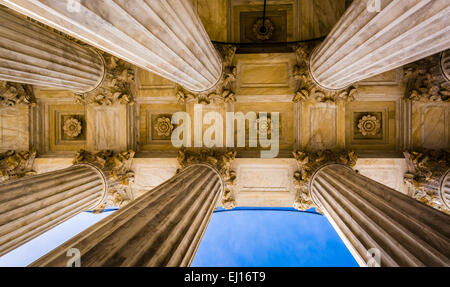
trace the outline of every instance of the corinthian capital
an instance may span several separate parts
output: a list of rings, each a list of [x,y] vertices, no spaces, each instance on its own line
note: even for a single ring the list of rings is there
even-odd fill
[[[179,149],[177,160],[181,170],[191,165],[205,163],[215,167],[222,177],[226,185],[224,188],[225,192],[222,199],[222,206],[227,209],[231,209],[236,206],[235,195],[235,189],[234,191],[236,177],[236,173],[232,168],[232,164],[236,156],[237,151],[232,151],[208,149],[191,149],[193,150]]]
[[[441,193],[441,186],[443,178],[450,169],[450,155],[449,151],[439,150],[424,150],[422,151],[412,151],[404,153],[408,167],[408,173],[405,174],[404,180],[409,188],[409,195],[419,201],[443,212],[450,214],[450,211],[447,205],[445,204],[444,199]]]
[[[219,102],[232,103],[236,101],[234,89],[233,85],[236,80],[237,70],[232,64],[234,56],[236,51],[236,47],[232,45],[226,45],[216,44],[216,49],[221,56],[222,57],[223,67],[222,75],[220,79],[214,87],[206,91],[200,92],[192,92],[187,90],[180,86],[177,86],[176,96],[180,104],[184,104],[188,102],[195,101],[198,103],[207,105],[213,102]]]
[[[135,81],[135,73],[133,67],[126,62],[111,55],[99,51],[103,57],[105,65],[105,76],[101,84],[97,88],[90,92],[82,94],[75,94],[75,101],[81,104],[110,105],[118,103],[121,104],[134,104],[134,99],[133,92]]]
[[[404,80],[406,85],[405,94],[405,99],[408,100],[420,102],[450,102],[450,82],[448,76],[450,72],[449,66],[448,64],[450,56],[449,50],[426,58],[411,64],[404,66]]]
[[[131,169],[131,165],[135,152],[133,151],[129,151],[118,153],[108,150],[94,153],[84,150],[80,150],[75,156],[72,164],[91,164],[97,166],[104,174],[108,182],[108,195],[105,200],[94,212],[99,213],[103,212],[104,209],[108,207],[117,207],[121,208],[128,204],[133,198],[130,185],[134,182],[134,173]]]
[[[14,106],[18,104],[35,105],[35,99],[33,90],[32,86],[24,84],[9,82],[4,81],[0,81],[0,107]]]
[[[325,165],[335,163],[346,165],[353,168],[356,164],[357,156],[354,151],[340,151],[323,150],[314,152],[301,151],[297,151],[293,153],[297,163],[298,169],[294,174],[294,183],[297,190],[297,195],[294,204],[294,208],[304,211],[314,207],[320,212],[320,207],[314,203],[311,197],[309,187],[311,179],[315,172]]]
[[[1,182],[22,177],[29,175],[34,175],[33,166],[36,155],[36,151],[24,151],[20,152],[12,151],[8,151],[0,154],[0,176],[1,174],[0,182]]]
[[[313,78],[309,70],[309,58],[315,45],[311,43],[303,43],[296,46],[295,49],[297,60],[297,64],[294,68],[293,75],[297,83],[297,91],[293,99],[294,103],[310,100],[325,103],[336,103],[340,101],[347,102],[354,101],[358,93],[357,89],[354,85],[342,90],[328,90],[318,85]]]

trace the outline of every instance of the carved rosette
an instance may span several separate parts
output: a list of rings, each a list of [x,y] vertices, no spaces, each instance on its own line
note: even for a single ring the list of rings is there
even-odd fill
[[[36,103],[32,86],[24,84],[9,82],[4,81],[0,81],[0,107],[8,107],[18,105],[18,104],[33,105]]]
[[[124,61],[108,54],[102,52],[98,52],[103,56],[106,72],[103,80],[99,87],[90,92],[82,94],[75,94],[75,102],[80,104],[111,105],[118,103],[119,104],[134,104],[133,89],[135,78],[134,68],[131,65]]]
[[[219,102],[232,103],[236,101],[233,85],[236,80],[237,72],[237,68],[231,65],[237,48],[231,45],[221,45],[217,44],[216,48],[223,60],[223,71],[221,79],[218,82],[216,86],[209,90],[202,92],[191,92],[178,85],[176,91],[176,96],[179,103],[183,104],[191,102],[196,102],[199,104],[209,105],[213,102]]]
[[[89,152],[85,150],[80,150],[75,156],[72,164],[91,164],[96,166],[103,171],[107,178],[108,184],[108,194],[104,202],[94,210],[94,213],[102,213],[105,208],[110,207],[117,207],[121,208],[128,204],[133,198],[130,185],[134,182],[134,173],[131,169],[131,164],[135,153],[134,151],[130,151],[118,153],[108,150],[95,153]]]
[[[292,101],[295,103],[311,100],[322,103],[329,103],[334,104],[341,101],[344,102],[350,102],[355,101],[358,91],[355,85],[346,89],[340,90],[327,90],[316,84],[309,71],[309,57],[313,50],[314,44],[299,44],[295,49],[297,60],[297,64],[294,68],[293,75],[297,83],[297,91]]]
[[[260,18],[254,23],[253,28],[253,32],[255,36],[258,40],[264,41],[269,40],[271,39],[275,30],[275,27],[271,20],[266,18],[263,25],[263,20],[264,19]]]
[[[268,118],[258,118],[255,124],[258,126],[256,126],[257,134],[260,135],[260,134],[268,136],[269,138],[271,135],[271,126],[272,128],[271,118],[267,117]]]
[[[362,117],[359,122],[358,125],[359,132],[364,136],[373,136],[377,135],[381,128],[381,124],[380,121],[374,116],[369,114]]]
[[[82,130],[82,126],[81,122],[78,119],[71,117],[64,121],[63,128],[64,133],[67,137],[71,138],[75,138],[79,136],[81,134]]]
[[[404,80],[406,85],[405,92],[405,99],[408,100],[418,102],[450,102],[450,82],[447,77],[448,72],[448,60],[446,60],[447,50],[445,52],[431,56],[408,65],[404,66]]]
[[[157,121],[154,127],[156,132],[158,136],[162,136],[166,137],[170,136],[174,128],[174,127],[171,122],[171,119],[166,117],[161,117],[157,119]]]
[[[408,173],[405,174],[404,181],[409,188],[409,195],[419,201],[443,212],[450,214],[450,211],[444,203],[440,193],[440,186],[443,178],[450,168],[450,152],[442,150],[425,150],[420,152],[416,151],[405,152],[404,154],[408,165]]]
[[[180,168],[178,172],[187,167],[193,164],[205,163],[215,167],[222,177],[226,185],[224,195],[223,195],[221,204],[226,209],[232,209],[236,206],[235,195],[235,186],[236,174],[234,170],[232,170],[232,165],[237,153],[236,151],[217,150],[211,149],[181,149],[178,153],[178,158],[177,158]]]
[[[313,202],[309,188],[312,177],[319,168],[327,164],[336,163],[346,165],[353,168],[356,164],[357,156],[354,151],[342,151],[320,150],[322,151],[310,152],[297,151],[293,153],[297,163],[298,169],[294,174],[294,184],[297,190],[297,195],[293,207],[298,210],[305,211],[311,208],[315,207],[318,212],[322,213],[320,206]]]
[[[1,174],[0,182],[2,182],[13,179],[19,178],[30,175],[34,175],[36,174],[33,170],[33,166],[36,155],[36,151],[24,151],[20,152],[12,151],[8,151],[0,154],[0,176]]]

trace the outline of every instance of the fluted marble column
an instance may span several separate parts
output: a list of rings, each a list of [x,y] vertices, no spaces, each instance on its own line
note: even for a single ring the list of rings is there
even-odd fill
[[[450,209],[450,169],[449,169],[444,176],[440,187],[440,196],[442,200],[447,209]]]
[[[100,170],[92,165],[80,164],[61,170],[1,183],[0,188],[0,256],[5,254],[40,235],[57,225],[84,211],[92,209],[99,205],[103,201],[106,194],[107,183],[103,174]]]
[[[67,251],[72,248],[77,248],[81,254],[81,266],[85,267],[94,266],[189,266],[193,259],[213,212],[221,199],[225,185],[217,170],[206,164],[196,164],[188,167],[168,181],[128,205],[124,208],[81,233],[32,264],[32,266],[66,266],[68,259],[66,255]]]
[[[92,49],[81,46],[61,35],[28,20],[23,16],[9,9],[0,6],[0,80],[71,90],[78,93],[84,93],[94,90],[103,80],[105,69],[102,57]]]
[[[450,266],[450,217],[407,196],[357,173],[347,166],[336,164],[330,164],[320,168],[312,178],[310,189],[313,201],[320,207],[330,221],[358,262],[363,266],[371,260],[372,256],[368,252],[375,248],[380,251],[381,266]]]
[[[93,1],[89,0],[73,1],[71,6],[69,1],[39,0],[0,0],[1,3],[15,10],[96,47],[128,62],[157,74],[179,84],[192,91],[199,92],[211,89],[222,77],[222,63],[190,1],[170,0],[159,1],[149,0],[99,0]]]
[[[446,0],[380,0],[380,12],[374,11],[374,7],[368,7],[369,0],[354,0],[352,4],[324,41],[312,54],[310,60],[310,71],[317,84],[327,89],[336,90],[345,88],[357,82],[426,57],[450,48],[450,3]]]

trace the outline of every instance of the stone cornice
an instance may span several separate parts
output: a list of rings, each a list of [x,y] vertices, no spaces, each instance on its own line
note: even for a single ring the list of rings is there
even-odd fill
[[[33,166],[36,155],[36,151],[27,151],[17,152],[12,150],[0,154],[0,176],[1,174],[0,182],[1,182],[22,177],[29,175],[33,175],[37,174],[33,171]]]
[[[408,167],[408,173],[405,174],[404,180],[409,188],[409,195],[419,201],[443,212],[450,214],[450,210],[446,207],[440,194],[440,188],[443,177],[450,169],[450,152],[443,150],[425,150],[421,151],[410,151],[404,153]]]
[[[293,75],[297,83],[297,91],[292,101],[295,103],[311,100],[322,103],[336,103],[340,101],[347,102],[354,101],[358,93],[357,88],[354,86],[341,90],[328,90],[318,85],[311,75],[309,68],[309,58],[313,51],[315,45],[312,43],[302,43],[295,47],[295,51],[297,59],[297,64],[294,68]]]
[[[2,81],[0,81],[0,107],[5,107],[14,106],[20,104],[31,105],[35,105],[36,101],[34,95],[33,89],[31,85]]]
[[[296,198],[294,204],[294,208],[304,211],[314,207],[321,213],[319,206],[315,205],[310,194],[310,182],[315,172],[325,165],[334,163],[346,165],[353,168],[356,164],[357,156],[354,151],[340,151],[322,150],[320,151],[311,152],[305,151],[297,151],[293,153],[297,163],[298,169],[294,174],[294,184],[297,190]]]
[[[135,153],[134,151],[130,151],[118,153],[108,150],[94,153],[84,150],[80,150],[75,156],[72,164],[91,164],[97,166],[104,173],[108,183],[108,194],[104,202],[93,211],[96,213],[101,213],[105,208],[114,206],[121,208],[128,204],[133,199],[130,184],[134,182],[134,173],[131,169],[131,164]]]
[[[448,73],[448,61],[449,53],[447,51],[434,55],[405,66],[404,69],[404,81],[406,86],[405,91],[405,99],[408,100],[418,102],[450,102],[450,82],[446,76]]]
[[[236,173],[232,168],[232,164],[236,156],[236,151],[219,150],[211,149],[181,149],[178,153],[178,163],[180,167],[179,171],[191,165],[205,163],[214,167],[222,177],[226,185],[224,189],[225,191],[221,203],[224,208],[228,209],[232,209],[236,206],[234,186],[235,188]]]
[[[192,92],[185,89],[179,85],[177,85],[176,94],[177,99],[180,104],[186,104],[184,103],[194,102],[207,105],[213,102],[219,102],[232,103],[236,101],[233,85],[236,79],[237,73],[237,68],[231,65],[237,48],[232,45],[222,45],[216,44],[216,49],[221,56],[223,64],[223,70],[221,78],[213,88],[202,92]]]

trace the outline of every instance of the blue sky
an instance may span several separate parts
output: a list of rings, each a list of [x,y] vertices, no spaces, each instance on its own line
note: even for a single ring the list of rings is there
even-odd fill
[[[358,266],[356,262],[326,218],[320,215],[296,212],[292,208],[287,211],[244,211],[239,209],[235,211],[216,212],[213,216],[192,265],[194,267],[273,267],[290,266],[294,267],[309,266]],[[26,266],[69,239],[112,213],[110,212],[99,215],[84,212],[15,250],[0,258],[0,267],[11,266],[19,267]]]
[[[357,263],[329,222],[324,216],[314,214],[297,212],[293,209],[286,209],[290,211],[236,211],[215,213],[212,218],[192,265],[194,267],[277,267],[358,267]]]

